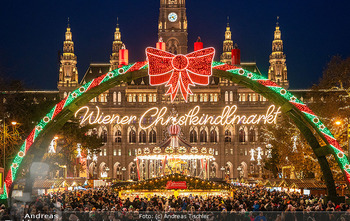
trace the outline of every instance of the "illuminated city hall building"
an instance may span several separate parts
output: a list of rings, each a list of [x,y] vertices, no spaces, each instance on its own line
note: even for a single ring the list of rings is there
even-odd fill
[[[179,93],[172,103],[170,95],[165,95],[168,88],[164,86],[150,86],[148,76],[129,82],[125,82],[97,96],[77,113],[79,118],[94,111],[93,117],[99,111],[102,116],[113,115],[118,116],[119,124],[115,122],[96,124],[96,128],[91,132],[100,135],[104,143],[100,153],[89,161],[88,169],[95,178],[108,177],[115,179],[146,179],[176,172],[192,176],[198,176],[205,179],[238,178],[246,178],[251,175],[258,176],[263,172],[262,160],[269,156],[269,151],[261,138],[263,121],[257,124],[245,124],[240,122],[213,124],[210,120],[196,125],[173,125],[169,122],[157,121],[158,113],[163,111],[163,118],[187,116],[193,114],[199,117],[206,116],[202,119],[222,117],[229,109],[239,116],[266,115],[270,112],[277,115],[278,107],[274,107],[262,96],[246,88],[217,77],[211,77],[207,86],[201,86],[191,87],[193,94],[189,95],[187,103]],[[117,23],[109,63],[90,63],[79,85],[76,64],[78,60],[74,52],[74,46],[71,29],[67,28],[60,65],[58,87],[60,96],[65,97],[71,91],[80,85],[129,62],[127,46],[123,43],[121,29]],[[158,39],[157,48],[163,49],[174,54],[189,54],[188,47],[187,17],[186,13],[185,0],[161,0],[158,28]],[[287,76],[286,57],[283,51],[283,43],[280,29],[277,22],[272,45],[272,51],[268,73],[268,78],[287,88],[289,85]],[[239,49],[232,39],[229,23],[227,23],[223,44],[223,51],[215,52],[221,54],[220,58],[221,62],[229,63],[259,74],[261,74],[255,62],[241,62]],[[131,120],[127,123],[121,121],[124,116]],[[199,39],[196,46],[201,44]]]

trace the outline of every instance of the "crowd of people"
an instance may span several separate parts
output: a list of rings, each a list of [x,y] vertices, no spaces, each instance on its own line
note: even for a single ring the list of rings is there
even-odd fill
[[[188,196],[177,196],[163,197],[155,195],[143,197],[135,196],[123,199],[118,197],[118,193],[106,187],[93,189],[60,192],[39,196],[32,202],[15,202],[8,208],[1,206],[0,214],[2,219],[17,220],[69,220],[73,221],[84,220],[111,220],[115,221],[120,220],[155,220],[161,218],[164,220],[180,220],[184,218],[186,220],[245,220],[250,221],[281,220],[302,220],[306,217],[298,217],[306,214],[310,215],[310,220],[319,220],[317,216],[326,216],[321,220],[350,220],[350,206],[343,203],[337,205],[330,201],[325,201],[325,198],[311,195],[308,196],[297,193],[274,191],[259,187],[239,187],[233,192],[233,196],[210,196],[206,197],[190,195]],[[153,216],[156,214],[164,214],[160,216]]]

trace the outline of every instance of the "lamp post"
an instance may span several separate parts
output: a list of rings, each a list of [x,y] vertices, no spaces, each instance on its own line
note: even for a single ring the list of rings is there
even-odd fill
[[[121,167],[123,168],[121,169],[123,173],[123,179],[124,181],[125,177],[124,175],[127,169],[125,167]]]
[[[222,178],[224,181],[224,174],[225,168],[223,166],[219,169],[222,171]]]

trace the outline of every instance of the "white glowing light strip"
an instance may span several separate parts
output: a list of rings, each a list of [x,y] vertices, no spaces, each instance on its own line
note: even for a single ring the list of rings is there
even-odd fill
[[[188,160],[203,159],[207,159],[214,160],[216,159],[212,156],[204,155],[148,155],[146,156],[137,156],[134,160],[135,162],[137,158],[140,160],[165,160],[163,159],[167,156],[167,160],[177,159]]]
[[[223,109],[222,114],[218,116],[206,114],[199,115],[200,107],[199,105],[190,110],[187,114],[180,116],[173,117],[168,113],[168,108],[166,107],[161,108],[155,107],[149,109],[140,117],[131,115],[122,117],[117,114],[105,115],[101,113],[100,108],[96,106],[97,112],[91,111],[90,113],[90,108],[87,106],[82,107],[75,113],[75,117],[78,117],[80,112],[84,113],[81,118],[80,124],[88,123],[89,124],[113,124],[125,125],[130,124],[138,119],[139,126],[143,129],[146,129],[157,126],[158,124],[165,125],[171,124],[176,125],[196,125],[200,126],[209,124],[214,125],[243,124],[257,124],[261,123],[268,124],[276,124],[277,116],[281,113],[280,108],[278,108],[274,105],[269,106],[265,114],[253,114],[248,116],[235,114],[239,108],[235,105],[231,106],[227,106]],[[152,117],[153,121],[148,123],[143,119],[149,119]]]

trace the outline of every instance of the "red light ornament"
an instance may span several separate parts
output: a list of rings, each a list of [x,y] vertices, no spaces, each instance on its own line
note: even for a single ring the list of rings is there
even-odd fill
[[[171,94],[171,99],[173,103],[179,88],[184,99],[187,103],[188,94],[193,94],[189,87],[191,84],[192,86],[199,85],[209,85],[209,78],[212,74],[212,64],[215,53],[215,48],[208,48],[196,51],[186,55],[177,55],[150,47],[146,49],[147,58],[149,65],[148,73],[150,81],[150,85],[155,86],[166,84],[169,88],[166,94]]]
[[[158,42],[156,44],[156,48],[160,50],[166,51],[166,46],[165,41],[164,43],[161,37],[160,37]]]

